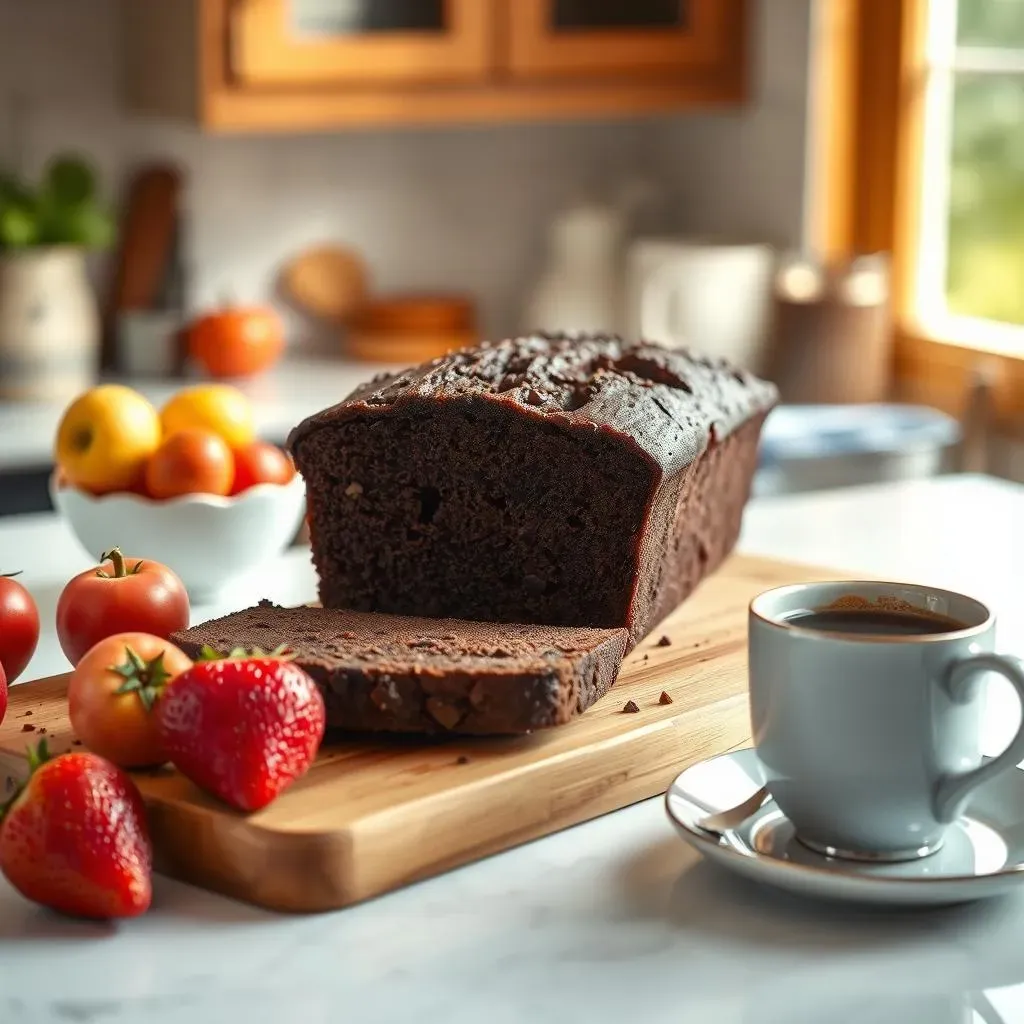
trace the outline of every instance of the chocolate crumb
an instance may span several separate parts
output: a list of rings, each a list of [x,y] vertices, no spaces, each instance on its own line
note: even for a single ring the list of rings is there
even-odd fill
[[[673,703],[673,699],[666,691],[662,691],[659,698],[659,704],[663,705],[667,705]]]
[[[42,727],[38,730],[41,735],[47,733],[47,731],[46,727]]]
[[[666,635],[662,635],[657,644],[658,647],[664,647],[671,646],[672,642],[670,637]]]
[[[33,715],[33,712],[30,710],[26,710],[21,717],[29,717]]]
[[[649,659],[649,654],[644,653],[642,661],[648,661]]]
[[[634,700],[630,700],[623,706],[622,713],[638,713],[640,709]]]
[[[470,758],[465,755],[460,755],[457,759],[456,763],[459,765],[464,765],[470,763]]]
[[[75,739],[71,742],[73,746],[78,746],[82,745],[82,741],[79,739]]]
[[[31,724],[27,723],[22,726],[21,732],[30,732],[35,731],[35,726]]]

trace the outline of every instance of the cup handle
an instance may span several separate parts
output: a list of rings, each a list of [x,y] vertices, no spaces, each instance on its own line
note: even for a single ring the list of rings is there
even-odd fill
[[[958,817],[970,793],[979,786],[1024,760],[1024,719],[1008,747],[999,756],[977,768],[966,772],[943,775],[936,784],[933,801],[936,820],[948,824]],[[1012,684],[1024,710],[1024,663],[1018,657],[989,653],[980,653],[955,661],[946,672],[940,684],[955,703],[966,704],[976,697],[979,672],[996,672]]]
[[[674,269],[671,265],[665,264],[655,270],[642,287],[640,307],[640,337],[674,346],[686,345],[688,340],[672,328],[670,314],[672,297],[675,292]]]

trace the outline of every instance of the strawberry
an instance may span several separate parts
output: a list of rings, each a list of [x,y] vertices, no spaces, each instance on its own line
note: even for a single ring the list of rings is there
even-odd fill
[[[326,715],[323,698],[308,674],[283,656],[237,651],[225,658],[208,649],[194,666],[172,679],[164,688],[153,709],[160,739],[173,764],[191,781],[240,810],[253,811],[263,807],[308,770],[314,760],[325,731]]]
[[[30,778],[4,807],[0,828],[0,870],[25,897],[69,915],[100,919],[131,917],[145,912],[151,901],[152,851],[142,798],[129,776],[111,763],[88,751],[69,753],[50,759],[44,741],[28,752]]]

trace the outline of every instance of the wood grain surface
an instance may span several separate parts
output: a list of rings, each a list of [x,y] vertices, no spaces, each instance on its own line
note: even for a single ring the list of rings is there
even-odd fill
[[[837,578],[834,572],[735,555],[628,657],[614,689],[574,723],[527,737],[426,741],[421,738],[331,737],[310,773],[265,810],[249,815],[233,812],[170,769],[134,774],[147,802],[160,872],[257,905],[282,911],[311,912],[343,907],[662,793],[677,773],[692,763],[749,742],[746,696],[746,607],[751,598],[767,588],[800,580]],[[7,717],[0,729],[0,770],[11,788],[24,773],[24,748],[45,735],[55,753],[71,749],[73,738],[66,712],[66,675],[12,687]],[[639,706],[636,714],[622,711],[628,700]],[[673,702],[658,702],[663,691]]]

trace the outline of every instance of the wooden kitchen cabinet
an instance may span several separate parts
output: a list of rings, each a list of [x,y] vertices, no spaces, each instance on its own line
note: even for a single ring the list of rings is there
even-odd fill
[[[493,70],[494,6],[484,0],[382,0],[246,0],[235,5],[228,23],[229,70],[241,84],[284,86],[372,85],[485,82]]]
[[[301,131],[434,123],[463,123],[627,115],[740,103],[745,95],[748,20],[747,0],[121,0],[124,99],[132,111],[185,119],[210,131]]]
[[[638,76],[643,75],[670,77],[688,71],[712,76],[730,73],[730,61],[741,49],[742,6],[726,0],[515,0],[506,6],[510,69],[516,77]]]

